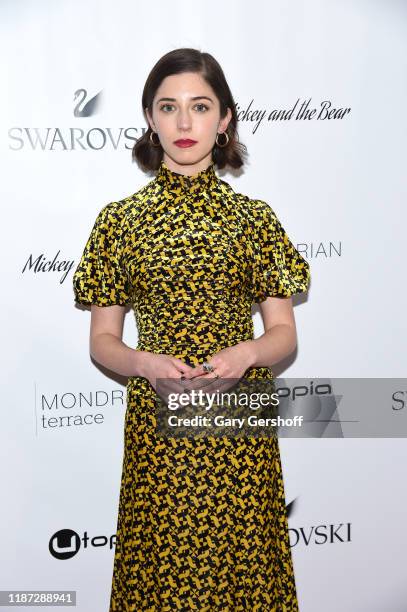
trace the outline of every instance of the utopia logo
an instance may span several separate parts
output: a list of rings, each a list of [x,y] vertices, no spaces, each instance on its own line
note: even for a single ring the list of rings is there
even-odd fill
[[[276,391],[280,397],[279,410],[281,415],[287,418],[293,418],[305,415],[305,421],[297,432],[294,428],[284,426],[279,428],[279,437],[344,437],[338,410],[343,395],[333,394],[333,388],[329,379],[318,379],[317,383],[310,379],[304,379],[302,384],[287,385],[284,378],[276,378]],[[301,381],[301,379],[289,379],[293,381]]]
[[[80,537],[77,532],[70,529],[62,529],[52,535],[49,541],[49,550],[52,556],[56,558],[56,559],[65,560],[72,558],[78,553],[80,549],[87,549],[91,547],[98,548],[108,546],[111,550],[116,542],[116,535],[106,536],[95,536],[90,538],[86,532]]]
[[[125,127],[112,128],[104,126],[96,126],[92,125],[87,128],[77,126],[71,127],[34,127],[14,126],[8,129],[9,149],[15,151],[29,150],[42,151],[67,151],[112,149],[113,150],[124,149],[131,150],[136,140],[144,134],[147,128]],[[83,121],[92,119],[102,105],[102,90],[88,99],[87,89],[81,88],[74,92],[73,100],[74,104],[72,112],[75,120]]]

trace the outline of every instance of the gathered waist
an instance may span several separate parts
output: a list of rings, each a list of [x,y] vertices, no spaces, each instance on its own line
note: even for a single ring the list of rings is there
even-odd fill
[[[136,348],[136,350],[162,353],[167,352],[171,354],[179,353],[184,355],[193,354],[205,355],[206,354],[213,354],[218,351],[229,346],[233,346],[243,341],[249,340],[253,340],[253,334],[247,333],[230,334],[224,338],[214,338],[211,340],[200,341],[199,339],[195,340],[189,336],[185,339],[169,339],[164,337],[158,338],[139,338]]]

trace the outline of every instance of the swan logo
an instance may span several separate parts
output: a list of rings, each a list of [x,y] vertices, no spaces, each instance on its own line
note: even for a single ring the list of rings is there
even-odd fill
[[[298,505],[297,498],[294,498],[293,500],[286,505],[287,518],[288,518],[292,517],[295,512],[296,506]]]
[[[112,550],[116,542],[116,535],[111,535],[109,538],[105,536],[94,536],[93,538],[89,538],[86,530],[81,538],[74,530],[68,529],[62,529],[53,534],[49,541],[49,550],[52,556],[61,560],[66,560],[75,556],[81,548],[86,549],[89,547],[103,547],[107,546]]]
[[[82,88],[75,91],[74,96],[74,101],[79,100],[74,108],[74,117],[88,117],[94,115],[100,106],[101,102],[101,97],[102,93],[101,91],[96,94],[85,103],[87,96],[87,91]],[[83,105],[81,109],[81,105]]]
[[[85,121],[91,121],[99,112],[102,106],[103,90],[89,96],[87,89],[79,88],[74,92],[73,99],[74,104],[73,115],[76,120],[85,120],[81,126],[67,127],[28,127],[14,126],[8,129],[9,149],[15,151],[27,150],[57,152],[61,151],[100,150],[106,149],[117,150],[131,150],[136,142],[146,131],[146,127],[103,127],[92,125],[85,127]]]

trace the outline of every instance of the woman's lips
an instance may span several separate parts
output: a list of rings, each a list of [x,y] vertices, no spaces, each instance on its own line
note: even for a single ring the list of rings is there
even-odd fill
[[[189,139],[180,139],[174,142],[178,147],[184,148],[189,147],[197,143],[197,141]]]

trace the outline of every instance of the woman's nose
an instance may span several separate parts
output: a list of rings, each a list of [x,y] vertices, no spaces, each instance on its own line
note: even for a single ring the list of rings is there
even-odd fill
[[[183,112],[182,111],[178,114],[177,123],[179,128],[184,129],[189,129],[191,126],[191,118],[188,112],[187,111]]]

